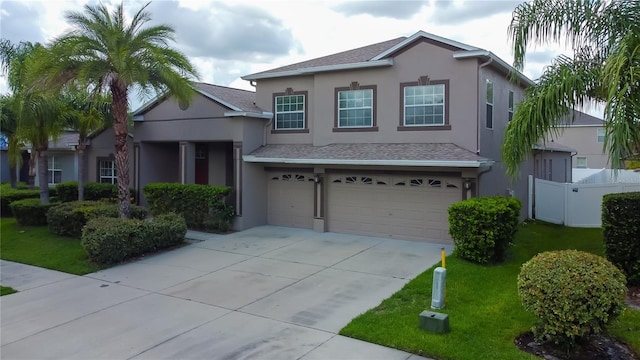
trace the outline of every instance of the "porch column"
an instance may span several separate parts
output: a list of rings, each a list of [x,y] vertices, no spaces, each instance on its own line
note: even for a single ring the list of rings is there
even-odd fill
[[[326,187],[326,183],[325,168],[314,168],[314,219],[313,223],[314,231],[321,232],[326,232],[325,211],[325,204],[326,196],[325,191]]]
[[[235,203],[234,206],[236,210],[236,216],[242,216],[242,164],[243,166],[242,153],[243,149],[242,142],[233,142],[233,183],[235,199],[234,200]]]
[[[195,144],[190,142],[180,142],[179,145],[179,176],[179,180],[181,184],[195,184]]]
[[[133,181],[132,183],[135,190],[135,198],[137,203],[140,203],[140,196],[141,192],[140,185],[140,143],[136,142],[133,146]]]

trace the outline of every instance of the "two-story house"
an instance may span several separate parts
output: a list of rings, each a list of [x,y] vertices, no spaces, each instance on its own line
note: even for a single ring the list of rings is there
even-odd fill
[[[501,148],[505,129],[524,90],[533,83],[491,52],[420,31],[409,37],[403,37],[295,64],[244,76],[256,88],[255,92],[197,83],[198,95],[189,106],[161,97],[134,113],[135,134],[132,154],[133,184],[138,191],[147,183],[159,181],[227,185],[234,187],[233,200],[237,209],[236,230],[268,224],[328,231],[436,242],[449,242],[447,210],[452,203],[471,197],[489,195],[512,195],[523,200],[523,217],[527,208],[527,175],[534,173],[534,156],[522,165],[520,178],[513,181],[506,177],[501,160]],[[565,180],[566,170],[559,167],[570,162],[571,151],[542,147],[536,151],[536,157],[559,169],[547,173],[553,179]]]
[[[572,167],[580,169],[588,168],[595,169],[611,168],[607,155],[604,150],[605,131],[604,120],[582,112],[574,111],[572,115],[568,116],[563,123],[558,129],[558,134],[552,134],[551,138],[553,141],[575,149],[575,154],[572,160]]]

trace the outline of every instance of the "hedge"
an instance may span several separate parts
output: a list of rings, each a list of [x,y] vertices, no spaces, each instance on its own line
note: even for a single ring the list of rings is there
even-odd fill
[[[608,194],[603,196],[602,213],[602,223],[606,257],[626,274],[629,285],[640,285],[640,192],[629,192],[631,193]]]
[[[132,219],[108,218],[103,217],[91,219],[83,229],[81,243],[93,261],[103,264],[116,263],[165,248],[176,246],[184,242],[184,238],[187,230],[184,220],[180,215],[170,213],[157,216],[151,221]]]
[[[192,184],[164,183],[152,183],[146,185],[143,189],[149,208],[151,214],[156,215],[174,212],[183,216],[189,228],[205,229],[212,214],[213,209],[223,208],[224,200],[225,196],[230,193],[231,188],[224,186],[215,186]]]
[[[15,201],[24,199],[35,198],[39,199],[40,193],[38,188],[32,189],[24,189],[23,187],[18,189],[12,189],[9,184],[2,184],[0,188],[0,213],[2,217],[9,217],[13,216],[10,204]],[[58,194],[54,187],[49,189],[50,200]]]
[[[84,185],[84,200],[99,200],[108,199],[117,200],[117,185],[106,183],[86,182]],[[78,200],[78,181],[70,181],[56,185],[56,189],[58,190],[58,197],[61,202],[69,202]],[[135,189],[130,189],[130,194],[133,203],[135,200]]]
[[[448,211],[449,215],[449,232],[455,244],[454,253],[460,257],[481,264],[503,261],[506,249],[513,240],[518,227],[521,204],[517,198],[495,196],[468,199],[451,205]]]
[[[11,201],[10,207],[13,215],[16,219],[17,223],[24,226],[43,226],[47,225],[47,212],[54,204],[51,203],[42,205],[39,198],[26,198],[21,200]]]
[[[50,208],[47,214],[49,230],[53,233],[59,235],[80,238],[82,234],[82,229],[86,224],[88,220],[98,217],[106,217],[117,218],[119,215],[117,204],[114,204],[102,201],[76,201],[57,204]],[[147,211],[145,207],[131,205],[131,218],[143,220],[147,215]]]
[[[518,278],[518,291],[524,308],[535,315],[541,321],[532,329],[537,341],[550,341],[572,348],[578,339],[605,331],[606,324],[619,314],[625,307],[626,286],[624,274],[605,258],[589,253],[573,250],[564,250],[541,253],[522,265]]]

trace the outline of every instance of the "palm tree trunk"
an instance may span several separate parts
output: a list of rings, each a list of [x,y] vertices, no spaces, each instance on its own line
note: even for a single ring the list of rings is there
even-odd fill
[[[127,142],[128,138],[127,97],[127,90],[126,85],[119,80],[115,80],[110,87],[112,94],[112,115],[114,119],[115,143],[115,165],[117,176],[119,214],[120,218],[128,218],[130,214],[129,178],[128,163],[128,151]]]
[[[48,183],[49,185],[48,176],[48,162],[47,147],[41,147],[37,149],[38,159],[37,163],[38,177],[38,182],[40,194],[40,199],[42,204],[49,204],[49,192]]]
[[[16,166],[12,165],[11,164],[9,168],[10,172],[10,185],[12,189],[16,189],[17,185],[17,181]]]
[[[36,165],[36,161],[37,153],[35,149],[36,148],[32,148],[31,152],[29,155],[28,179],[28,187],[33,190],[35,187]]]
[[[85,162],[85,150],[86,146],[83,138],[79,138],[79,144],[77,149],[78,155],[78,200],[83,202],[84,198],[84,188],[85,176],[84,171],[85,165],[84,160]]]

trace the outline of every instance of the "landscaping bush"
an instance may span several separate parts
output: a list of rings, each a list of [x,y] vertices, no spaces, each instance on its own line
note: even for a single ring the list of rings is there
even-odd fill
[[[12,189],[9,184],[4,184],[0,185],[0,213],[2,217],[9,217],[13,216],[10,205],[14,201],[30,198],[39,198],[40,194],[38,188],[32,189],[25,189],[25,185],[23,183],[19,183],[17,189]],[[57,192],[54,188],[49,188],[50,202],[54,202]]]
[[[82,229],[88,220],[99,217],[104,217],[117,218],[119,215],[117,204],[101,201],[73,201],[59,204],[50,208],[48,212],[48,225],[51,232],[58,235],[80,238],[82,234]],[[145,219],[147,215],[147,211],[144,207],[133,205],[131,207],[131,218],[140,220]]]
[[[10,205],[11,211],[18,224],[25,226],[43,226],[47,225],[47,212],[51,206],[56,205],[51,203],[42,205],[39,198],[27,198],[20,200],[12,201]]]
[[[106,199],[116,201],[117,199],[117,185],[105,183],[87,182],[84,185],[84,200],[104,200]],[[56,185],[56,189],[58,190],[60,201],[65,202],[78,201],[78,181],[70,181]],[[130,194],[132,202],[135,202],[135,189],[130,189]]]
[[[172,212],[174,212],[183,216],[189,228],[205,229],[207,220],[211,214],[213,209],[221,208],[224,201],[224,197],[230,193],[231,188],[224,186],[214,186],[191,184],[163,183],[152,183],[145,186],[143,190],[148,203],[151,214],[156,215]]]
[[[626,274],[629,285],[640,285],[640,192],[634,192],[632,193],[608,194],[603,196],[602,213],[602,223],[606,258],[614,264]]]
[[[210,213],[203,225],[203,229],[218,232],[222,232],[222,233],[230,231],[232,227],[232,221],[235,216],[235,209],[231,206],[224,202],[218,202],[210,211]]]
[[[519,224],[519,215],[521,204],[517,198],[495,196],[491,197],[473,198],[455,203],[449,208],[449,232],[455,244],[455,254],[460,257],[481,264],[503,261],[506,249],[513,240]]]
[[[602,332],[608,322],[618,315],[624,309],[626,289],[624,274],[605,258],[592,254],[575,250],[564,250],[562,251],[544,252],[537,255],[522,265],[518,278],[518,289],[521,301],[525,309],[538,317],[540,323],[532,329],[537,341],[551,341],[572,348],[577,339]]]
[[[157,216],[153,221],[146,221],[134,219],[106,218],[102,217],[91,219],[83,229],[81,243],[93,261],[104,264],[109,264],[123,261],[138,256],[161,249],[178,245],[183,243],[187,228],[183,218],[179,215],[170,213]]]

